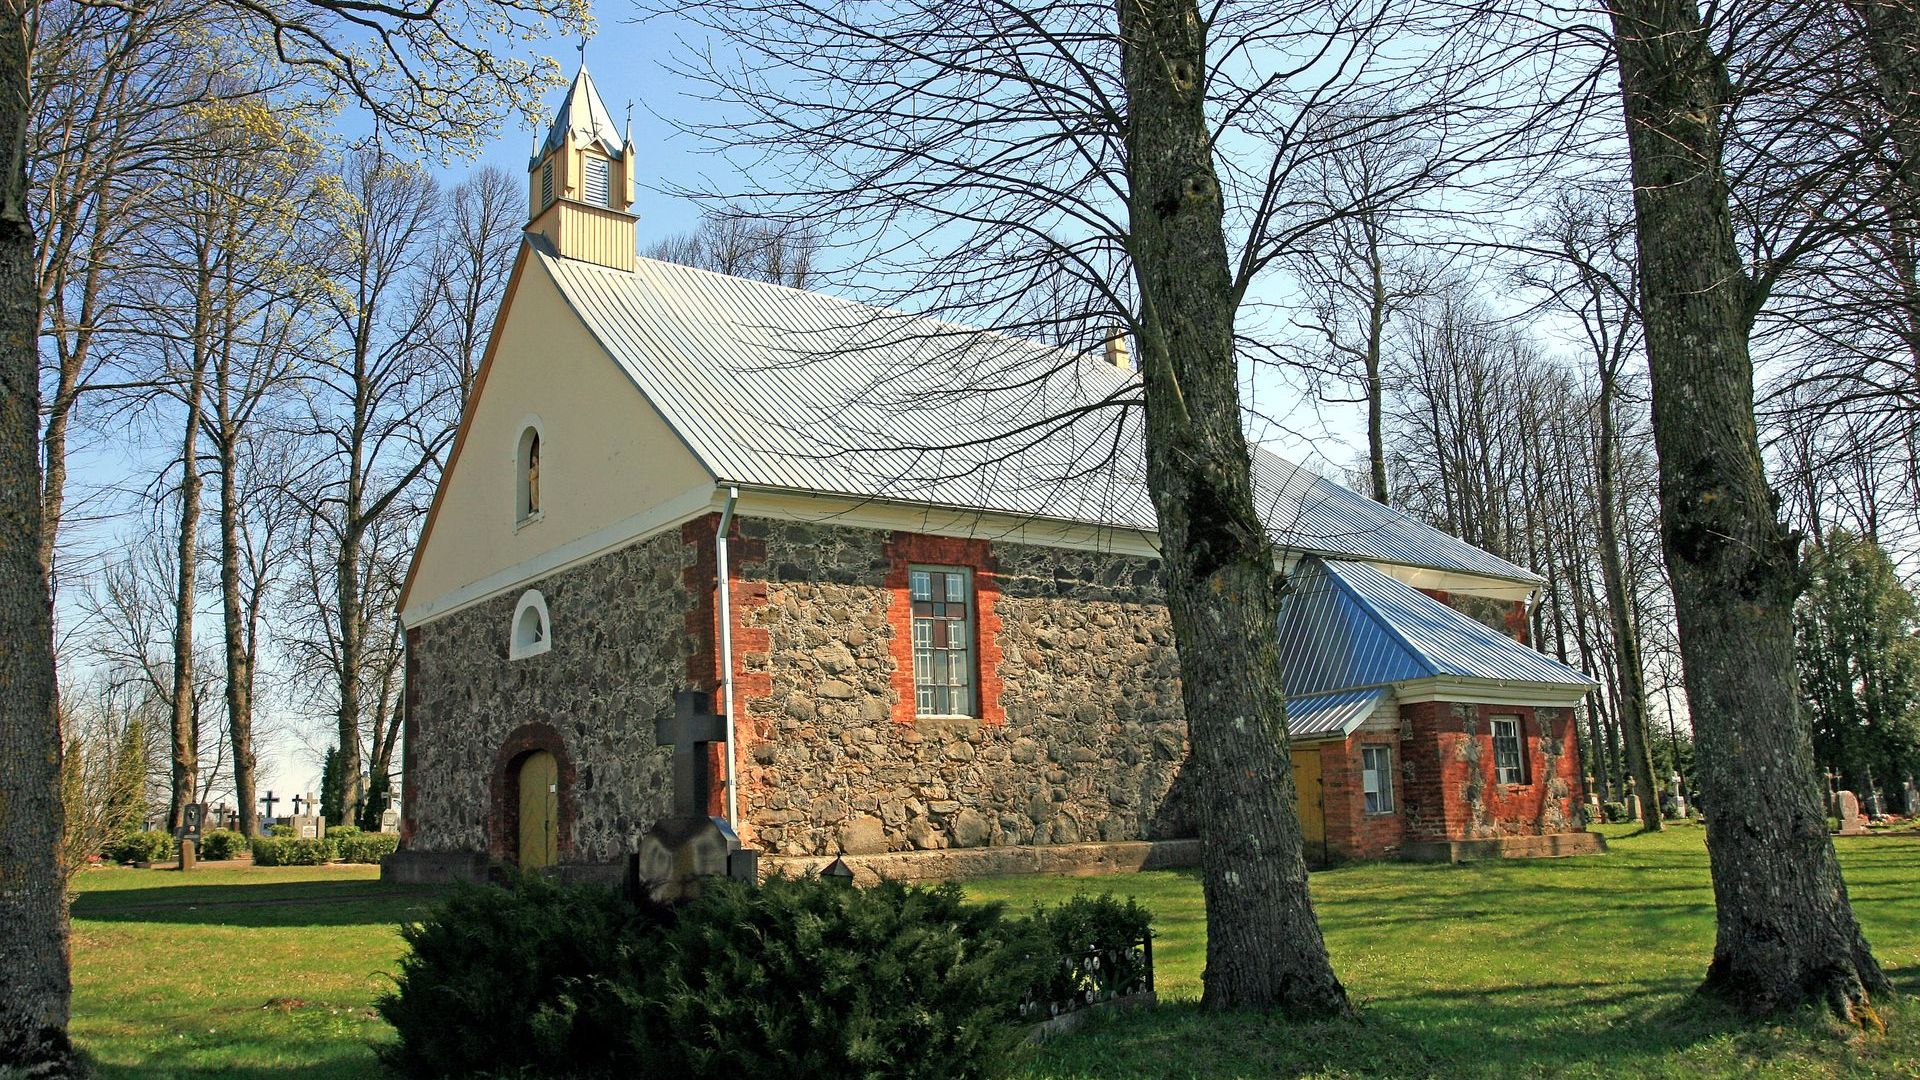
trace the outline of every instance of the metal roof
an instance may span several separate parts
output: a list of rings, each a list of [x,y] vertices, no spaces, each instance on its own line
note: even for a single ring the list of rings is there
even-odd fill
[[[1141,412],[1099,405],[1138,397],[1137,377],[1095,357],[818,294],[643,258],[632,273],[559,257],[534,237],[532,250],[581,318],[717,480],[739,485],[919,503],[1153,532],[1157,520],[1146,486]],[[1261,509],[1275,542],[1288,551],[1329,554],[1533,584],[1538,576],[1256,447],[1252,470]]]
[[[569,131],[578,132],[585,142],[599,141],[615,159],[620,159],[625,154],[625,143],[583,62],[559,108],[538,153],[543,154],[563,144]]]
[[[1436,677],[1588,687],[1598,685],[1589,677],[1473,619],[1366,564],[1314,558],[1297,563],[1290,577],[1291,590],[1281,603],[1280,647],[1283,682],[1291,699]]]
[[[1388,691],[1384,689],[1370,689],[1289,699],[1286,704],[1287,729],[1290,740],[1300,740],[1349,735],[1374,712],[1378,704]]]

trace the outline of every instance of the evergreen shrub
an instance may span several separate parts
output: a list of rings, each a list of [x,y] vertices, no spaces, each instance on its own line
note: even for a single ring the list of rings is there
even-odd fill
[[[435,1077],[493,1074],[604,1076],[622,1071],[634,1076],[645,1057],[625,1041],[631,1036],[612,988],[620,984],[637,984],[658,957],[660,911],[635,908],[613,890],[594,886],[563,886],[535,876],[513,878],[505,887],[459,885],[426,920],[401,928],[409,949],[402,959],[394,990],[380,999],[377,1009],[401,1037],[378,1050],[386,1065],[405,1076]]]
[[[124,864],[165,860],[172,857],[175,850],[173,837],[168,833],[156,829],[128,833],[113,844],[109,853],[114,861]]]
[[[399,836],[395,834],[369,833],[357,832],[337,840],[338,856],[343,862],[377,864],[396,851],[399,844]]]
[[[206,832],[201,838],[198,848],[198,857],[210,861],[221,861],[233,859],[249,846],[247,839],[237,830],[217,829]]]
[[[1602,810],[1608,822],[1613,823],[1629,823],[1633,820],[1624,801],[1609,801],[1602,804]]]
[[[339,840],[360,835],[362,831],[358,826],[349,824],[328,826],[324,831],[325,838],[332,840]]]
[[[1049,1005],[1079,999],[1080,1006],[1130,991],[1145,976],[1146,959],[1132,948],[1150,934],[1151,913],[1131,898],[1121,902],[1109,892],[1096,897],[1080,895],[1052,908],[1036,907],[1030,916],[1019,923],[1014,943],[1028,965],[1023,974],[1025,990],[1020,1000],[1040,1010],[1027,1019],[1047,1019]],[[1097,951],[1099,966],[1091,968],[1070,963]]]
[[[381,1051],[386,1065],[407,1076],[432,1077],[481,1073],[546,1076],[975,1078],[997,1075],[1020,1030],[1013,1022],[1023,995],[1054,957],[1036,958],[1029,947],[1055,932],[1081,938],[1075,926],[1124,917],[1085,909],[1058,925],[1007,919],[998,905],[968,905],[957,886],[880,885],[860,890],[831,881],[774,879],[758,887],[724,880],[709,883],[698,899],[676,908],[631,905],[610,889],[560,885],[531,877],[512,880],[503,888],[463,887],[424,922],[402,929],[409,946],[394,989],[378,1007],[401,1038]]]
[[[291,824],[281,823],[277,823],[269,826],[268,835],[274,837],[291,837],[295,836],[295,832],[294,828]]]
[[[323,865],[338,857],[338,852],[332,840],[286,836],[272,836],[255,839],[252,843],[252,853],[256,866],[298,866]]]

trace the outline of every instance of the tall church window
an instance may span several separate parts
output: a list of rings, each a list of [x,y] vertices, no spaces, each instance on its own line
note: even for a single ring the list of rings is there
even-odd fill
[[[1526,783],[1522,740],[1519,717],[1495,717],[1491,721],[1496,779],[1497,783],[1505,785],[1520,785]]]
[[[965,569],[915,566],[909,569],[916,713],[921,716],[975,716],[973,588],[969,572]]]
[[[610,189],[610,169],[608,160],[587,155],[584,164],[584,186],[586,202],[596,206],[611,206]]]
[[[541,471],[541,439],[539,429],[531,425],[524,428],[520,441],[517,459],[516,500],[516,523],[524,523],[538,518],[541,511],[540,475]]]

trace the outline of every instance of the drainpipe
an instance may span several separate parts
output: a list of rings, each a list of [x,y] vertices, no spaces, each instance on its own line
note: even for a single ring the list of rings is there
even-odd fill
[[[736,750],[733,663],[731,628],[730,579],[727,536],[738,496],[737,487],[730,486],[715,538],[717,606],[718,613],[722,700],[725,730],[726,762],[725,783],[726,821],[737,834]]]

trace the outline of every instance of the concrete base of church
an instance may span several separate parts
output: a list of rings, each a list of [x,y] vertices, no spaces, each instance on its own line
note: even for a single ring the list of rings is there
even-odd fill
[[[386,857],[381,864],[381,880],[406,885],[462,882],[477,883],[487,881],[491,860],[482,852],[424,852],[401,849]]]
[[[1461,863],[1503,858],[1553,858],[1604,853],[1607,849],[1604,838],[1600,834],[1582,831],[1536,835],[1519,835],[1480,839],[1439,841],[1408,841],[1402,845],[1399,855],[1405,861],[1428,863]]]
[[[870,884],[882,879],[901,881],[947,880],[1018,874],[1053,874],[1087,876],[1197,866],[1201,859],[1199,839],[1162,840],[1048,845],[1015,845],[842,856],[846,864],[854,871],[856,884]],[[795,876],[818,871],[834,861],[831,857],[762,857],[762,873]]]

